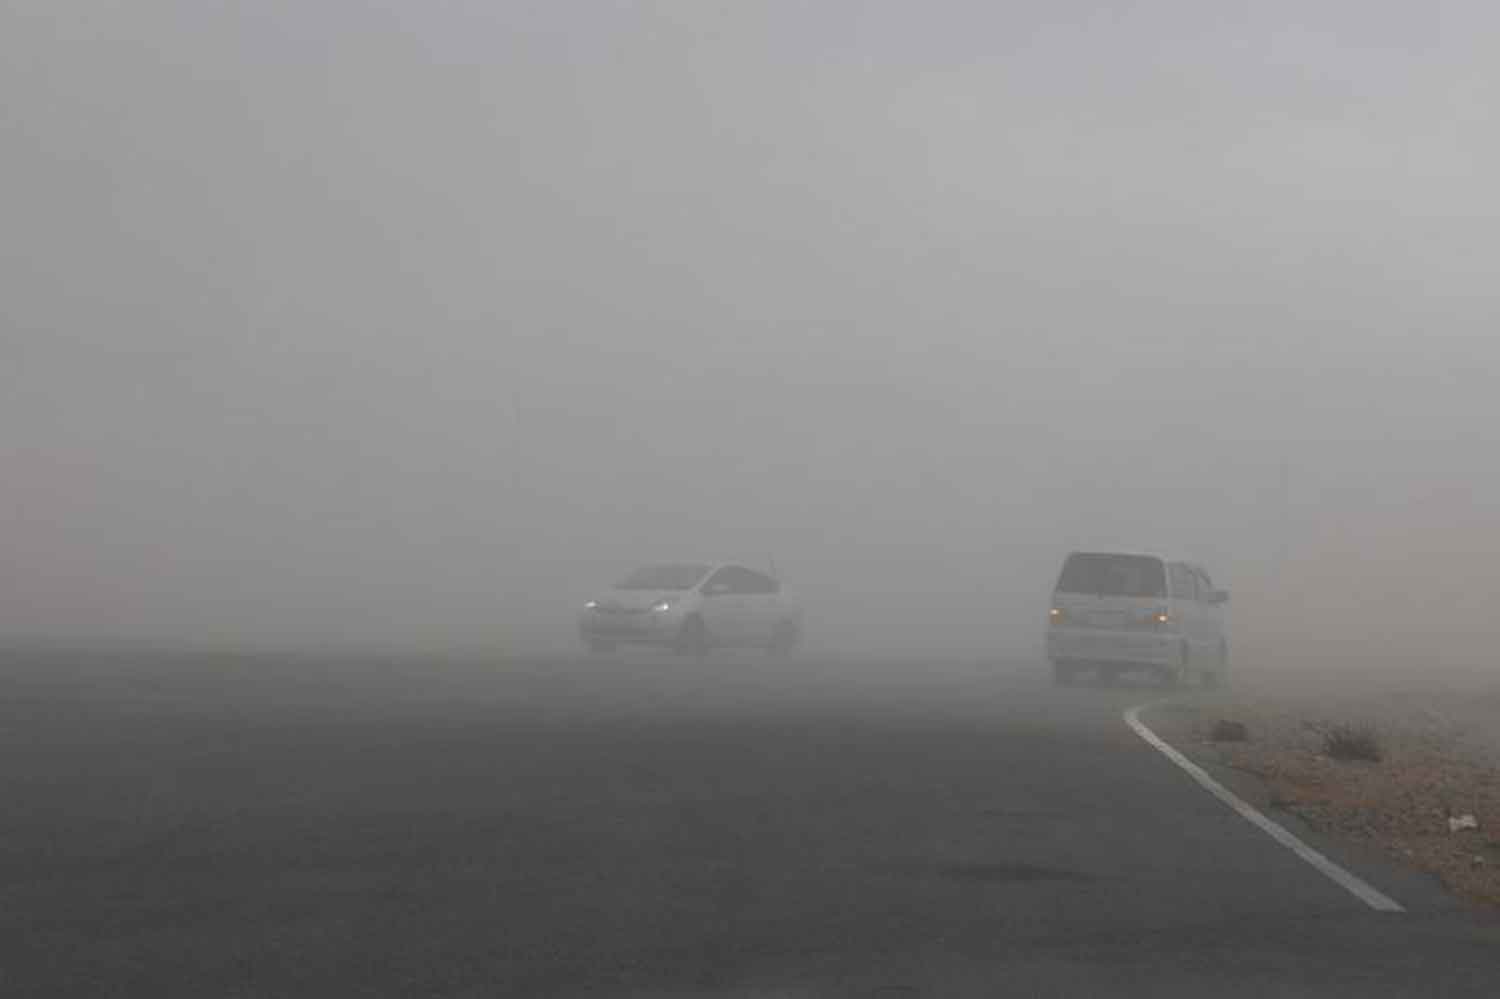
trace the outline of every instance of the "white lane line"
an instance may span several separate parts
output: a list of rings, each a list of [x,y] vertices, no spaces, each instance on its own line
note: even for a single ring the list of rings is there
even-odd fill
[[[1154,702],[1129,708],[1124,714],[1124,720],[1139,736],[1186,772],[1201,786],[1240,815],[1330,879],[1358,898],[1374,910],[1388,912],[1404,912],[1404,907],[1363,880],[1341,867],[1285,829],[1216,781],[1205,771],[1159,737],[1139,719],[1139,712],[1160,702]]]

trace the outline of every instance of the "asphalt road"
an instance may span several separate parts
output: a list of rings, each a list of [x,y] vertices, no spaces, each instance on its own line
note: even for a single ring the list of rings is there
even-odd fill
[[[718,655],[703,663],[655,657],[496,663],[133,655],[11,655],[3,664],[8,695],[0,709],[0,996],[645,996],[1494,995],[1500,988],[1500,924],[1450,903],[1430,882],[1316,842],[1409,909],[1377,914],[1209,796],[1121,722],[1123,709],[1158,695],[1145,689],[1051,689],[1037,664],[796,661]]]

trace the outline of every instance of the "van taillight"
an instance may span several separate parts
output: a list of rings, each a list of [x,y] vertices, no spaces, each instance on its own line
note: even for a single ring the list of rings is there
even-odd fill
[[[1137,628],[1145,630],[1161,630],[1165,628],[1170,620],[1168,612],[1165,608],[1154,608],[1132,619],[1132,625]]]

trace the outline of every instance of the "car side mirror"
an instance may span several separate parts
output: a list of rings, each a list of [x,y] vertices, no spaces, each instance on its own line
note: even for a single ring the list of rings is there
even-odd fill
[[[1209,592],[1208,599],[1210,603],[1217,605],[1229,602],[1229,592],[1224,589],[1214,589]]]
[[[726,594],[730,592],[730,587],[727,583],[718,582],[707,585],[703,591],[706,596],[716,596]]]

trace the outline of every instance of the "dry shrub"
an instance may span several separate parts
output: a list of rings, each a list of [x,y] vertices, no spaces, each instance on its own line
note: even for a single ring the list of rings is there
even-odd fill
[[[1214,742],[1243,742],[1248,741],[1249,737],[1248,729],[1244,723],[1221,719],[1211,728],[1210,737]]]
[[[1343,761],[1381,762],[1384,754],[1379,734],[1371,725],[1357,723],[1339,723],[1316,729],[1322,741],[1323,753],[1330,758]]]

